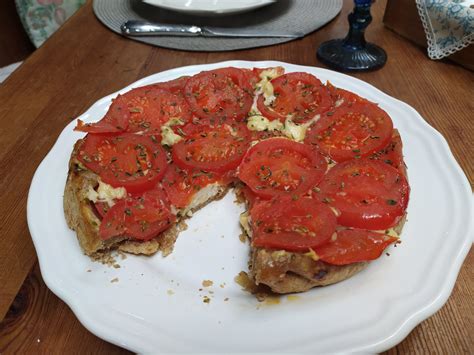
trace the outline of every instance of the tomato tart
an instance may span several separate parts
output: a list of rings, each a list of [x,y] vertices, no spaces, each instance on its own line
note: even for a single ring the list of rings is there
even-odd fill
[[[410,191],[402,151],[402,140],[389,115],[376,104],[356,94],[321,81],[311,74],[299,72],[285,73],[282,67],[245,69],[229,67],[199,73],[193,76],[136,88],[116,97],[104,117],[93,123],[78,122],[75,130],[88,133],[75,144],[70,160],[64,199],[64,208],[67,224],[76,232],[82,251],[92,257],[117,249],[128,253],[150,255],[160,251],[165,255],[170,253],[184,221],[205,205],[223,196],[233,187],[246,208],[239,221],[250,242],[250,275],[256,284],[265,284],[277,293],[302,292],[316,286],[328,285],[348,278],[379,257],[390,244],[397,243],[405,220]]]

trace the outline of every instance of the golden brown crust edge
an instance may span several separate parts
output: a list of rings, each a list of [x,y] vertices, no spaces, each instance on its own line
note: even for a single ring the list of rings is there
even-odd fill
[[[69,228],[75,231],[80,245],[85,254],[90,256],[94,256],[99,253],[113,249],[118,249],[122,251],[134,254],[138,254],[151,255],[161,250],[165,256],[172,252],[174,243],[181,228],[175,225],[159,235],[159,237],[146,242],[129,240],[125,237],[117,237],[104,241],[99,236],[99,231],[100,221],[95,214],[86,195],[89,188],[94,188],[97,184],[98,179],[97,175],[89,171],[80,169],[78,165],[73,152],[70,162],[68,176],[65,188],[63,202],[65,217]]]
[[[342,281],[354,275],[365,268],[368,263],[364,262],[341,266],[333,265],[320,261],[316,261],[303,254],[269,250],[260,248],[252,248],[251,253],[251,270],[250,275],[254,280],[257,285],[262,284],[269,286],[273,292],[283,294],[288,293],[303,292],[317,286],[325,286]]]
[[[317,286],[325,286],[345,280],[351,277],[365,268],[370,262],[362,262],[345,265],[333,265],[319,260],[315,261],[311,257],[302,253],[297,253],[259,248],[255,248],[251,247],[250,255],[250,276],[257,285],[262,284],[266,285],[271,288],[273,292],[282,294],[289,293],[303,292]],[[406,220],[406,214],[394,228],[397,233],[400,233]]]
[[[82,249],[87,255],[91,255],[99,250],[106,249],[106,245],[98,236],[99,223],[100,223],[90,207],[88,202],[85,198],[85,194],[89,187],[94,187],[97,181],[95,174],[87,171],[82,171],[76,162],[75,156],[83,140],[79,140],[75,145],[69,163],[69,169],[63,199],[63,208],[67,224],[71,230],[76,231],[77,237]]]

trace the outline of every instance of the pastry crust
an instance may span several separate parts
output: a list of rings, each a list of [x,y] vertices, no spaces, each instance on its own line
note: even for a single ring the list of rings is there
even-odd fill
[[[317,286],[325,286],[342,281],[352,276],[365,268],[368,263],[364,262],[340,266],[328,264],[322,261],[315,261],[310,257],[300,253],[296,253],[281,251],[275,251],[259,248],[253,248],[251,252],[251,270],[250,275],[254,280],[257,285],[264,284],[270,287],[273,292],[282,294],[287,293],[303,292]]]
[[[75,145],[69,163],[69,168],[67,180],[64,193],[63,204],[66,221],[69,228],[75,231],[80,245],[85,254],[91,256],[113,249],[117,249],[121,251],[133,254],[152,255],[159,251],[165,256],[170,254],[180,231],[186,229],[185,218],[188,216],[181,216],[176,223],[153,239],[146,241],[131,240],[125,236],[116,237],[106,240],[102,240],[99,235],[100,220],[95,213],[91,202],[87,196],[89,190],[95,188],[98,184],[99,179],[98,175],[87,169],[83,168],[76,158],[77,152],[83,141],[81,138]],[[204,202],[194,207],[190,212],[195,212],[209,203],[215,200],[222,198],[227,192],[229,187],[225,186],[220,186],[216,193],[210,198]],[[193,214],[188,212],[189,215]]]
[[[365,268],[370,263],[366,262],[362,262],[345,265],[332,265],[320,260],[315,260],[309,255],[302,253],[287,252],[280,250],[272,250],[261,248],[252,248],[250,254],[250,277],[254,280],[257,285],[262,284],[267,285],[273,292],[282,294],[289,293],[303,292],[317,286],[325,286],[345,280],[351,277]],[[406,214],[393,230],[399,234],[403,228],[406,218]]]
[[[134,240],[126,236],[119,236],[104,240],[100,238],[99,232],[101,221],[94,205],[89,196],[89,191],[97,189],[100,180],[98,175],[82,166],[76,157],[84,140],[80,138],[75,145],[69,163],[69,170],[63,200],[65,217],[69,227],[76,232],[79,243],[84,253],[94,258],[98,258],[113,249],[133,254],[151,255],[159,251],[165,256],[171,253],[179,232],[186,228],[185,219],[191,216],[196,211],[213,201],[222,198],[232,185],[216,183],[213,190],[194,200],[195,204],[191,203],[177,215],[177,221],[166,230],[151,240],[145,241]],[[317,286],[324,286],[336,283],[351,277],[365,268],[369,262],[360,262],[347,265],[333,265],[319,260],[316,254],[300,253],[253,247],[251,244],[250,257],[250,276],[256,285],[266,285],[275,293],[283,293],[303,292]],[[393,230],[400,234],[406,219],[406,214]],[[247,202],[237,187],[237,198],[239,202]],[[243,226],[244,231],[251,241],[251,228]],[[406,178],[406,169],[403,165],[399,169]],[[397,138],[400,134],[394,128],[392,136]],[[283,134],[277,130],[271,136]]]

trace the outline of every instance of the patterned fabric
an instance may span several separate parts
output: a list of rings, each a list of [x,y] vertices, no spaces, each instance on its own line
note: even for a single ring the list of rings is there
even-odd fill
[[[465,47],[474,42],[474,1],[470,0],[416,0],[417,7],[425,30],[428,46],[428,54],[431,59],[441,59]]]
[[[79,8],[84,4],[86,0],[15,0],[17,11],[24,27],[30,39],[35,46],[38,47],[53,33]]]

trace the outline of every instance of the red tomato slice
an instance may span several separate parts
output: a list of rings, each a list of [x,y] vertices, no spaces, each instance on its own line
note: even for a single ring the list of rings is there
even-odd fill
[[[113,99],[110,107],[108,111],[104,117],[99,122],[91,123],[85,123],[78,119],[77,125],[74,130],[79,131],[93,133],[117,133],[125,131],[128,127],[129,122],[131,115],[126,103],[122,95],[118,95],[117,98]]]
[[[272,249],[281,249],[289,251],[302,252],[308,251],[311,248],[315,248],[328,242],[335,231],[336,227],[336,217],[332,210],[327,206],[315,200],[308,198],[301,198],[294,200],[286,197],[274,199],[270,201],[257,201],[254,206],[250,211],[252,227],[252,242],[254,246]]]
[[[184,76],[165,82],[160,82],[155,84],[149,85],[162,89],[164,89],[176,94],[182,94],[182,92],[186,83],[189,78],[189,76]]]
[[[338,162],[366,156],[385,147],[391,139],[393,128],[393,124],[391,119],[387,113],[374,104],[369,103],[365,104],[358,103],[347,107],[341,107],[333,111],[328,112],[319,119],[307,132],[305,142],[311,144],[319,146],[322,151],[333,159]]]
[[[337,232],[337,239],[316,248],[315,251],[320,260],[335,265],[345,265],[358,262],[370,261],[379,258],[383,251],[392,243],[396,242],[398,239],[388,235],[360,229],[345,229]]]
[[[248,186],[244,185],[239,187],[239,192],[241,196],[245,201],[248,207],[248,209],[251,209],[257,201],[260,201],[260,199]]]
[[[108,111],[102,120],[95,123],[85,124],[79,120],[76,130],[93,133],[136,132],[161,133],[161,126],[172,118],[179,118],[183,123],[187,123],[191,119],[190,109],[187,103],[179,92],[179,86],[182,82],[174,84],[170,83],[156,84],[134,89],[114,99]],[[175,92],[161,88],[168,87]]]
[[[221,177],[219,174],[197,170],[193,171],[189,171],[181,169],[174,163],[171,163],[168,168],[162,180],[162,184],[172,205],[178,208],[184,208],[188,206],[193,196],[200,190],[210,184],[219,181]]]
[[[323,156],[314,149],[304,144],[295,142],[285,138],[273,138],[260,142],[249,149],[238,169],[238,177],[258,196],[264,198],[269,198],[281,195],[288,195],[297,196],[305,193],[320,182],[327,169],[327,163]]]
[[[184,169],[192,170],[196,169],[200,170],[224,173],[236,168],[241,161],[250,143],[250,136],[247,129],[243,124],[231,126],[227,125],[213,127],[198,125],[200,130],[191,134],[189,129],[184,130],[189,133],[179,142],[173,145],[172,150],[172,157],[174,162],[180,167]]]
[[[166,168],[166,154],[159,143],[153,136],[145,136],[127,133],[118,135],[104,134],[89,134],[85,137],[82,145],[79,150],[78,159],[88,168],[100,175],[101,179],[114,187],[125,187],[128,193],[138,193],[153,188],[159,179],[164,175]]]
[[[110,208],[107,202],[102,202],[98,201],[94,203],[93,203],[98,215],[99,219],[101,219],[102,220],[105,216]]]
[[[335,87],[328,81],[327,86],[333,102],[333,106],[337,107],[350,105],[356,103],[372,103],[364,98],[350,91],[340,88]]]
[[[136,132],[161,133],[161,126],[173,118],[178,118],[184,123],[190,122],[191,117],[189,107],[183,97],[166,90],[158,88],[138,88],[130,92],[127,98],[127,103],[130,114],[128,132]]]
[[[409,198],[409,186],[404,176],[394,168],[384,163],[367,159],[343,162],[330,169],[319,186],[321,200],[339,210],[341,214],[338,218],[338,224],[349,227],[376,230],[387,229],[397,224],[405,213]]]
[[[403,153],[402,149],[403,145],[400,135],[395,129],[391,140],[386,147],[370,156],[370,159],[379,160],[392,166],[400,170],[404,169]]]
[[[187,82],[184,89],[185,97],[195,115],[203,120],[207,124],[221,124],[244,120],[251,107],[253,100],[253,89],[250,82],[248,73],[236,68],[229,67],[215,70],[202,72],[191,77]]]
[[[125,236],[144,241],[155,237],[170,226],[176,219],[169,209],[169,202],[161,189],[154,189],[146,192],[142,195],[119,200],[115,205],[111,207],[103,219],[99,229],[99,234],[101,238],[105,240],[114,237],[121,236]]]
[[[289,73],[270,80],[273,87],[275,99],[269,106],[265,106],[265,99],[262,94],[257,101],[257,106],[263,115],[271,120],[279,120],[284,122],[288,115],[292,116],[292,120],[298,123],[305,122],[312,118],[317,114],[323,113],[329,109],[331,105],[331,98],[327,89],[320,80],[310,74],[304,73]]]

